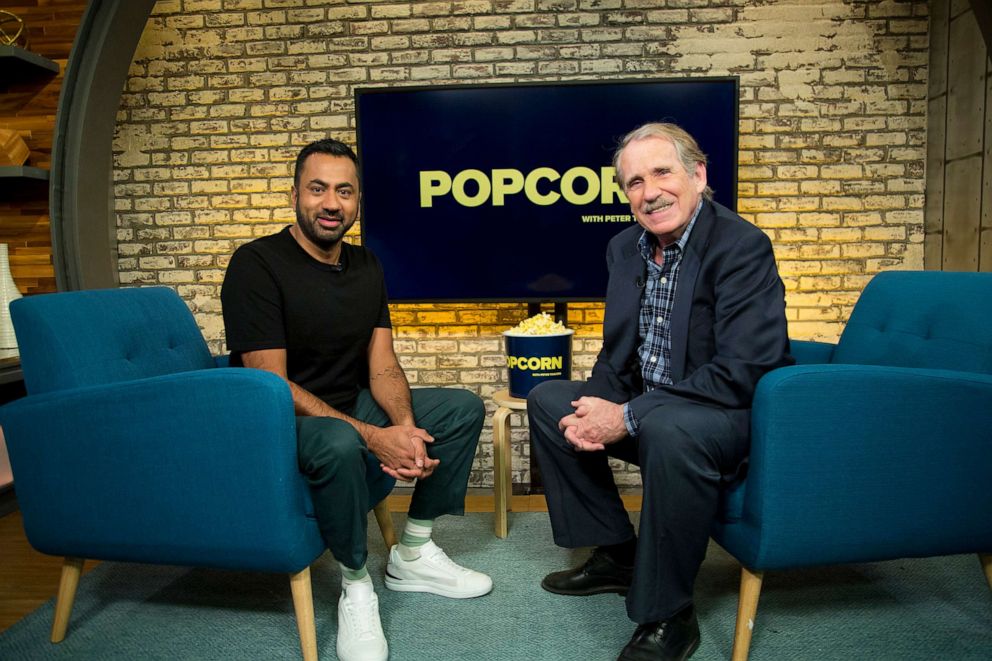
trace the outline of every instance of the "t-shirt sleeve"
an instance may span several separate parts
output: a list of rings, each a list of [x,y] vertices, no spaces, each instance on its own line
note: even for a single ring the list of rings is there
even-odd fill
[[[381,264],[376,257],[375,260],[380,284],[381,300],[379,317],[375,325],[377,328],[391,328],[391,321],[388,306],[388,296],[385,282],[384,273]]]
[[[282,296],[273,274],[263,258],[255,249],[241,247],[231,258],[222,287],[221,298],[227,345],[230,352],[241,352],[269,349],[286,348],[286,343]]]

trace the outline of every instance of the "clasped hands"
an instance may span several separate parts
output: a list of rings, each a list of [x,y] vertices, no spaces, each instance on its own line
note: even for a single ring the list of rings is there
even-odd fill
[[[558,425],[566,440],[578,451],[591,451],[604,450],[606,445],[614,443],[627,435],[622,405],[596,397],[584,396],[570,403],[575,408],[574,412],[561,418]]]
[[[427,456],[426,444],[434,442],[434,437],[425,430],[411,425],[394,425],[389,427],[377,428],[371,433],[367,442],[370,450],[379,458],[382,471],[400,481],[410,481],[429,477],[441,461]]]

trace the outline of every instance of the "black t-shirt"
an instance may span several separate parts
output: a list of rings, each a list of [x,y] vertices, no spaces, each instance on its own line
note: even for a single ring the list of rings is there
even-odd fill
[[[226,273],[221,294],[226,335],[232,366],[242,366],[240,352],[286,348],[288,378],[338,410],[350,410],[359,390],[369,386],[367,351],[374,327],[391,327],[382,268],[377,258],[365,248],[342,243],[340,267],[333,267],[313,259],[295,240],[287,227],[283,231],[242,245],[233,255]]]

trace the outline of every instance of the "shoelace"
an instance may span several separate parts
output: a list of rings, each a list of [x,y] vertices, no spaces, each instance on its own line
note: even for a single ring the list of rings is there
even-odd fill
[[[376,637],[376,633],[381,632],[381,625],[379,621],[377,610],[377,600],[374,598],[361,602],[355,602],[346,598],[345,606],[348,613],[349,619],[353,624],[356,634],[356,639],[362,640]]]
[[[659,623],[640,624],[636,629],[634,639],[639,640],[650,635],[654,635],[660,640],[665,639],[667,631],[672,624],[668,621],[663,621]]]
[[[444,566],[446,568],[462,573],[468,573],[469,570],[459,565],[452,560],[447,555],[441,548],[435,545],[430,556],[428,556],[430,560]]]

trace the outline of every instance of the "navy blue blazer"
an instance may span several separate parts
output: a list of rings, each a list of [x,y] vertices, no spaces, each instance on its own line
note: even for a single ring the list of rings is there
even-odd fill
[[[705,199],[682,256],[672,317],[671,372],[673,384],[645,393],[637,354],[640,299],[647,268],[636,246],[643,229],[636,225],[621,232],[610,241],[606,254],[609,274],[604,325],[604,342],[590,377],[579,394],[599,397],[618,403],[628,402],[638,421],[656,407],[683,400],[732,409],[749,409],[758,380],[768,371],[794,362],[789,354],[784,287],[778,274],[770,240],[762,231],[722,205]]]

